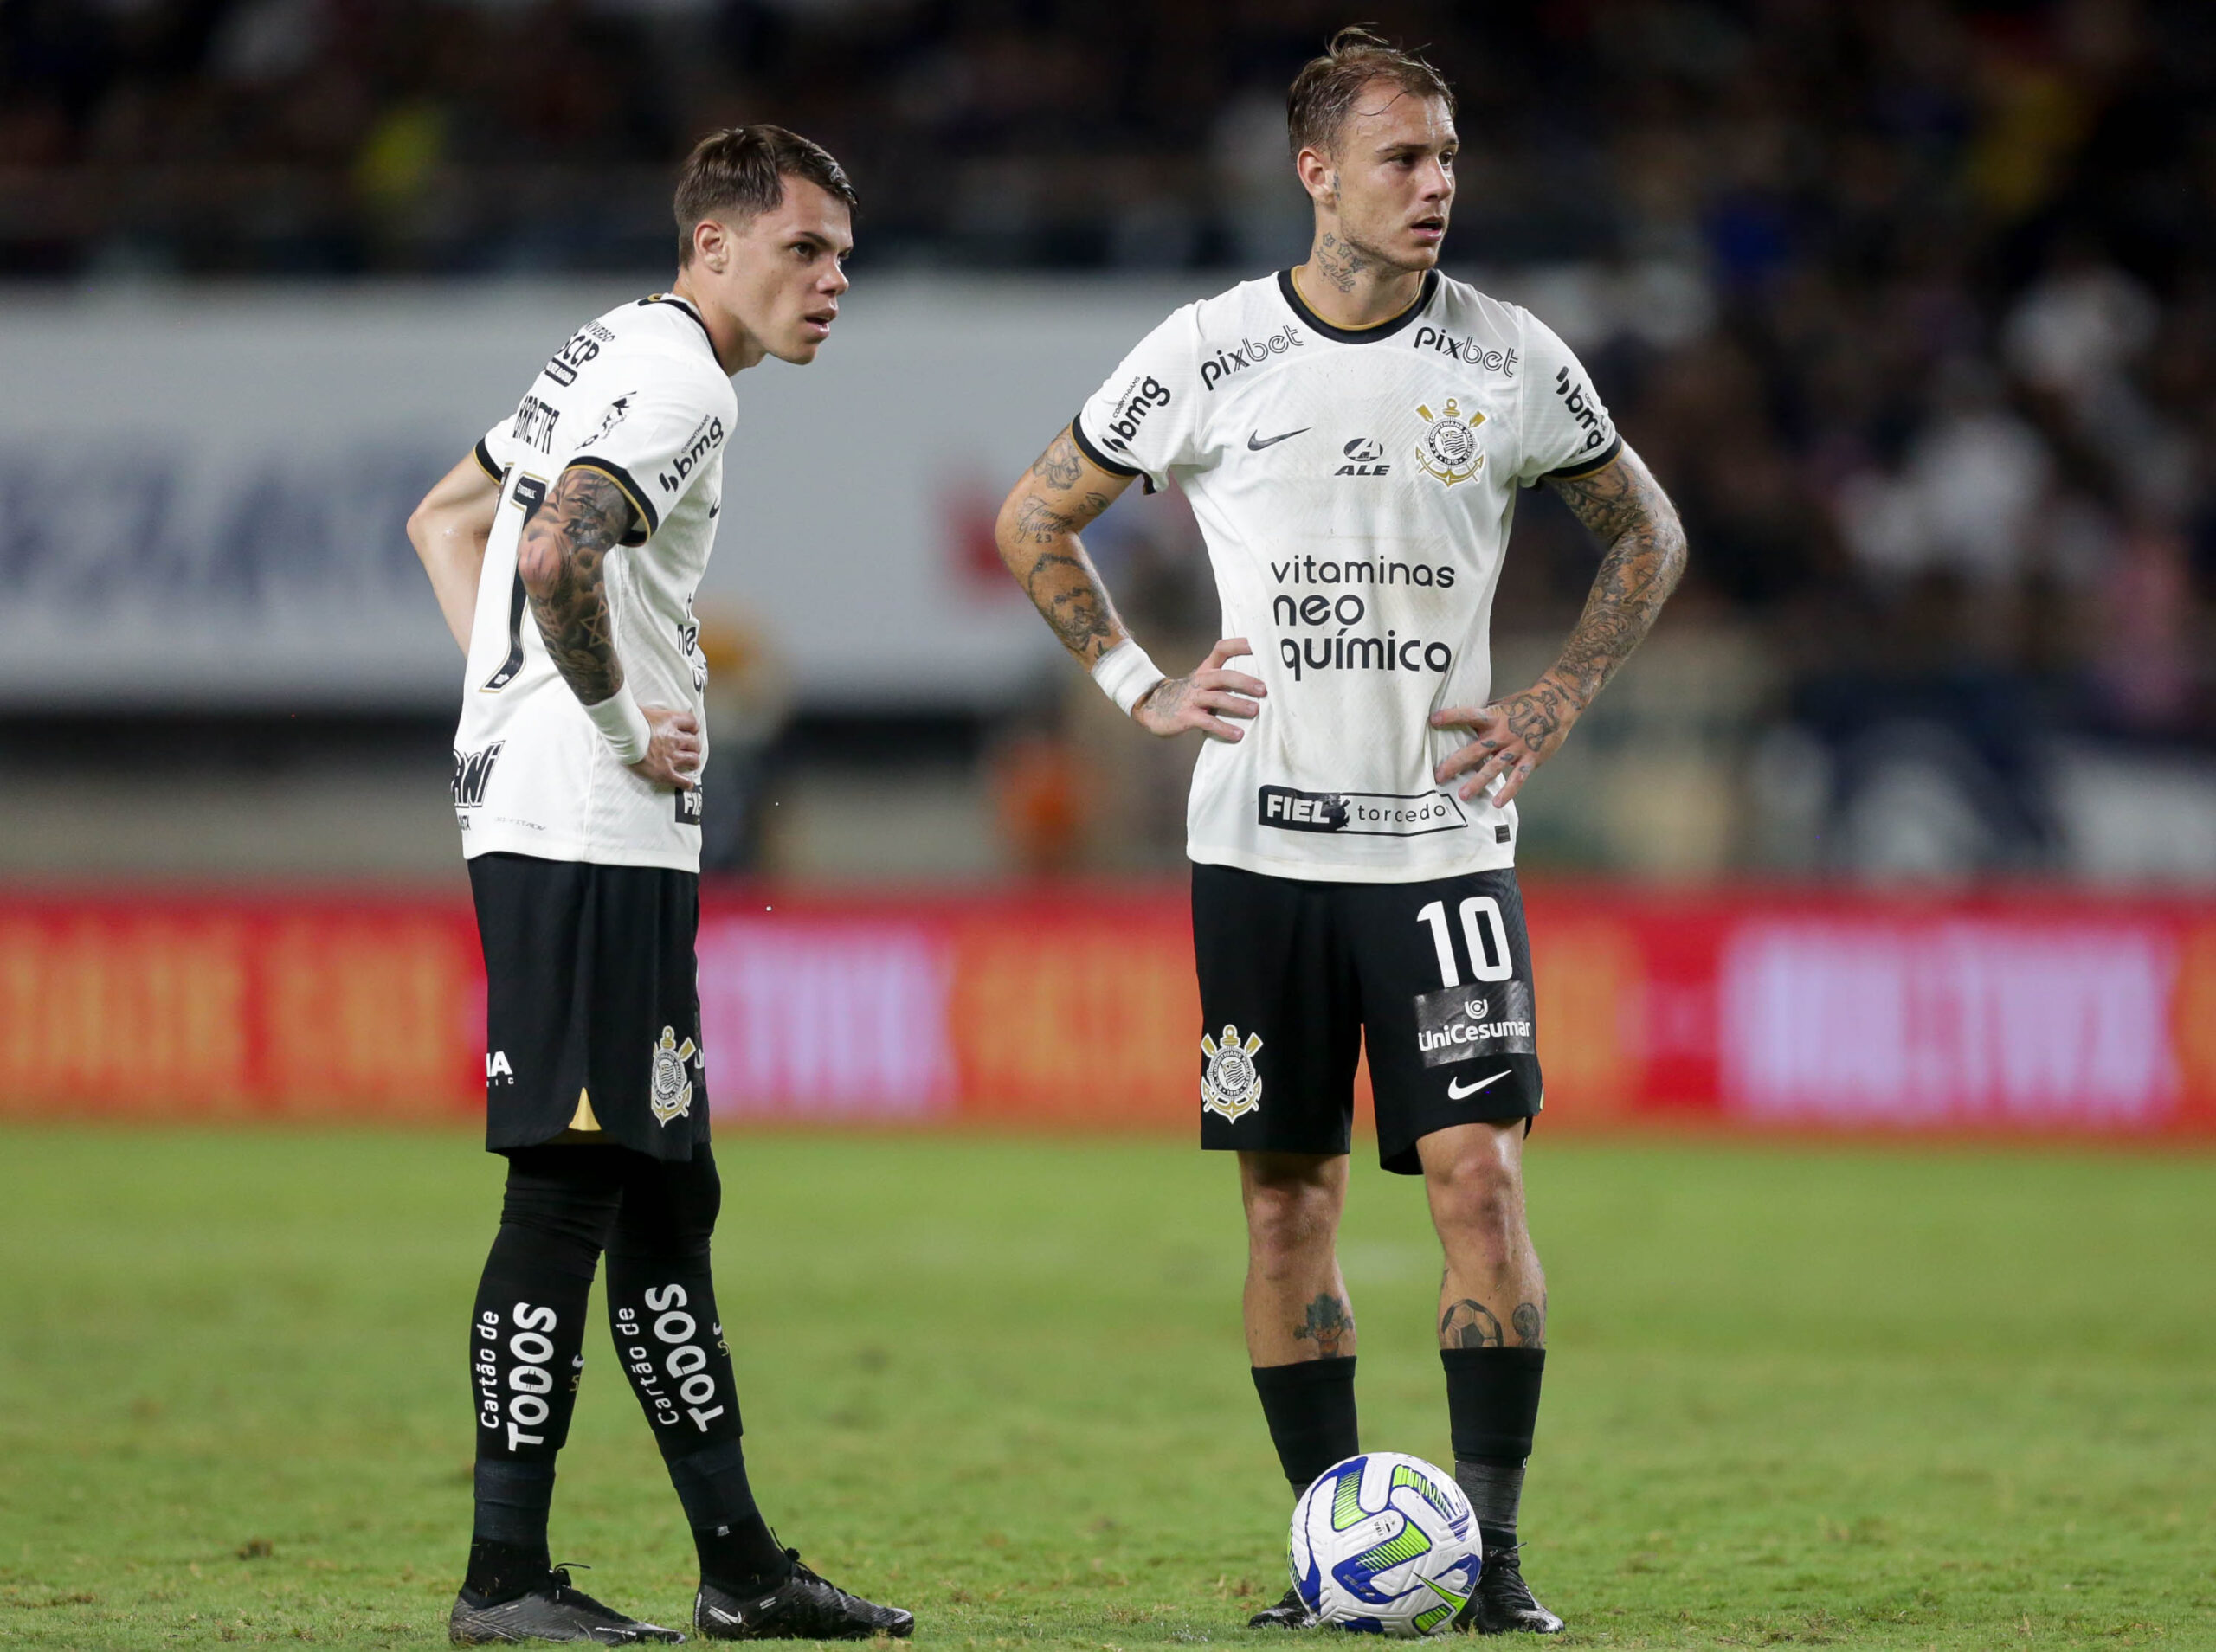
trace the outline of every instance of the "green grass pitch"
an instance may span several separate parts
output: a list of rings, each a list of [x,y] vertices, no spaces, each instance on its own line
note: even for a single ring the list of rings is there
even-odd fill
[[[1529,1577],[1582,1644],[1611,1646],[2216,1647],[2216,1160],[2091,1152],[1884,1151],[1553,1141],[1542,1130],[1530,1153],[1533,1224],[1550,1273],[1552,1364],[1524,1518]],[[757,1492],[781,1533],[834,1578],[917,1610],[919,1645],[1123,1652],[1166,1643],[1277,1644],[1242,1627],[1244,1613],[1282,1588],[1285,1499],[1246,1376],[1236,1312],[1242,1255],[1232,1166],[1173,1142],[747,1136],[726,1132],[719,1271]],[[499,1167],[463,1135],[143,1130],[0,1133],[0,1643],[93,1649],[290,1640],[363,1647],[439,1644],[467,1530],[471,1422],[463,1324],[496,1207]],[[555,1512],[556,1556],[592,1562],[583,1585],[642,1616],[681,1623],[691,1597],[691,1549],[646,1430],[597,1327]],[[1418,1189],[1359,1160],[1343,1253],[1361,1324],[1364,1443],[1446,1457],[1443,1392],[1430,1326],[1438,1268]]]

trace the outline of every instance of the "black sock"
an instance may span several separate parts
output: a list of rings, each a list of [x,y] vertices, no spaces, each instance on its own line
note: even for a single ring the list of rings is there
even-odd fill
[[[1340,1356],[1286,1365],[1252,1368],[1252,1374],[1284,1472],[1297,1498],[1330,1466],[1359,1452],[1355,1386],[1356,1356]]]
[[[609,1309],[617,1352],[654,1433],[694,1538],[703,1581],[738,1595],[759,1594],[789,1575],[792,1565],[757,1507],[745,1469],[741,1439],[743,1430],[731,1363],[715,1305],[709,1243],[721,1195],[712,1158],[704,1147],[692,1162],[659,1165],[635,1176],[609,1241],[608,1272]]]
[[[538,1583],[548,1569],[547,1525],[558,1454],[570,1426],[582,1361],[583,1327],[596,1258],[592,1248],[504,1221],[487,1262],[472,1317],[472,1371],[478,1418],[472,1549],[465,1587],[482,1603],[518,1596]]]
[[[618,1197],[606,1153],[587,1147],[544,1147],[512,1154],[499,1228],[480,1281],[472,1321],[472,1380],[477,1415],[473,1539],[464,1590],[480,1604],[513,1597],[537,1585],[548,1571],[547,1524],[558,1452],[565,1441],[575,1404],[589,1293],[602,1244]]]
[[[1532,1449],[1545,1357],[1541,1348],[1490,1347],[1440,1350],[1446,1381],[1456,1481],[1472,1501],[1486,1552],[1514,1547],[1525,1462]]]

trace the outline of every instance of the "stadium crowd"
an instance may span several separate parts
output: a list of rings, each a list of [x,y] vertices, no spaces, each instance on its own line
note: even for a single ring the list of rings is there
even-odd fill
[[[1697,552],[1685,605],[1759,630],[1793,669],[1793,714],[1852,775],[1874,726],[1937,729],[1983,777],[1980,804],[2010,861],[2036,865],[2052,836],[2038,774],[2058,730],[2124,748],[2216,745],[2216,10],[2192,0],[1601,0],[1537,7],[1394,3],[1362,14],[1430,54],[1459,87],[1466,151],[1450,266],[1498,273],[1569,266],[1641,273],[1697,292],[1697,325],[1659,330],[1620,314],[1611,339],[1580,341],[1624,427],[1679,499]],[[1307,217],[1283,157],[1282,91],[1292,68],[1350,13],[1317,0],[1132,0],[1105,15],[1066,0],[18,0],[0,13],[0,272],[30,279],[130,273],[332,276],[657,267],[666,257],[665,175],[699,131],[738,120],[776,119],[824,140],[857,178],[865,267],[1255,269],[1298,256]],[[1566,524],[1535,509],[1529,540],[1548,547],[1503,592],[1507,620],[1542,620],[1581,595],[1592,563]]]

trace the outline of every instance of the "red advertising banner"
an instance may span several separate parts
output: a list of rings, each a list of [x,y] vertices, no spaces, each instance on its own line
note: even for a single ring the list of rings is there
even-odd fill
[[[1785,891],[1623,892],[1537,884],[1528,896],[1550,1128],[1672,1124],[1837,1131],[2216,1136],[2216,902],[2119,901],[2033,890],[1915,903]],[[706,902],[699,942],[702,1039],[716,1115],[730,1121],[1183,1130],[1196,1115],[1200,1024],[1182,894],[1071,885],[989,897],[903,897],[716,894]],[[468,1118],[481,1103],[482,970],[468,910],[445,900],[106,895],[0,897],[0,1117]]]

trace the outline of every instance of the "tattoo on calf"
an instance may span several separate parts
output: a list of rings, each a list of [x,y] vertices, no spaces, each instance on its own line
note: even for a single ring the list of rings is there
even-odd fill
[[[523,542],[534,574],[525,579],[531,607],[557,669],[585,704],[597,704],[622,688],[624,678],[613,639],[613,623],[605,593],[606,556],[632,524],[632,508],[613,480],[590,468],[566,469],[523,527]]]
[[[1496,1315],[1483,1304],[1469,1298],[1453,1302],[1440,1321],[1440,1335],[1442,1347],[1467,1348],[1504,1346],[1503,1329]]]
[[[1321,1357],[1338,1357],[1345,1342],[1352,1339],[1356,1330],[1350,1306],[1342,1299],[1328,1292],[1317,1295],[1306,1308],[1303,1321],[1292,1330],[1295,1339],[1315,1341]]]
[[[1542,1304],[1525,1302],[1517,1304],[1511,1315],[1511,1325],[1521,1343],[1526,1347],[1543,1347],[1544,1311]]]

